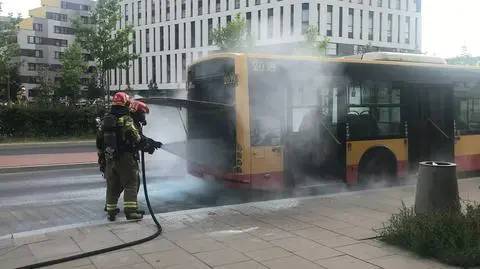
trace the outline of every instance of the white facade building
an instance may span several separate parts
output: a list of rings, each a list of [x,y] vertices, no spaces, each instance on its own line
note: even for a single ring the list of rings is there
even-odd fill
[[[215,28],[222,27],[238,13],[245,18],[258,50],[267,52],[288,53],[300,42],[304,40],[303,31],[310,25],[318,27],[322,36],[327,36],[330,40],[327,50],[327,55],[338,56],[360,53],[363,46],[368,44],[383,51],[419,52],[421,47],[421,0],[122,0],[121,4],[123,16],[117,27],[134,24],[136,42],[130,49],[141,57],[132,62],[129,70],[117,70],[111,72],[110,82],[112,90],[125,90],[128,85],[135,90],[147,90],[149,82],[155,82],[159,89],[183,89],[186,76],[186,67],[199,57],[206,55],[218,49],[212,44],[211,34]]]

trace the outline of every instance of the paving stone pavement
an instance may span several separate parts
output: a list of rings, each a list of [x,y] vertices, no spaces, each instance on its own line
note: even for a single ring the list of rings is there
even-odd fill
[[[429,259],[423,259],[405,251],[385,244],[375,239],[366,239],[376,235],[372,228],[379,228],[401,205],[402,200],[408,206],[413,205],[415,187],[403,187],[340,195],[281,200],[192,210],[157,215],[164,228],[163,234],[155,240],[139,245],[109,253],[48,267],[53,268],[100,269],[119,268],[145,269],[149,268],[190,269],[214,268],[219,269],[349,269],[353,268],[362,269],[441,269],[454,268]],[[140,222],[121,222],[59,231],[0,241],[0,267],[8,269],[115,245],[148,236],[156,231],[153,221],[147,218]],[[470,200],[480,201],[479,182],[473,179],[459,181],[459,187],[462,198]]]

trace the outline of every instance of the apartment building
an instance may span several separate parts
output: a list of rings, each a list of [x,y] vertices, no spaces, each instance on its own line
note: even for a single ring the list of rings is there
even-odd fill
[[[30,17],[23,20],[20,24],[20,30],[18,34],[18,42],[20,46],[20,57],[23,63],[19,70],[20,76],[20,82],[26,89],[29,97],[35,96],[35,90],[38,86],[39,79],[38,72],[41,68],[47,65],[57,80],[59,79],[57,71],[60,69],[60,59],[70,43],[74,41],[75,37],[71,26],[70,19],[77,17],[81,18],[85,23],[89,23],[89,11],[96,2],[88,0],[70,0],[66,1],[56,0],[41,0],[41,6],[29,11]],[[85,60],[91,60],[90,54],[85,53]],[[85,77],[82,81],[82,84],[86,85],[89,79]]]
[[[186,76],[186,67],[198,58],[219,50],[213,43],[212,34],[214,29],[225,26],[239,12],[246,20],[248,29],[255,41],[256,50],[261,51],[281,53],[292,53],[304,39],[304,33],[310,25],[316,26],[322,35],[330,39],[326,53],[331,56],[340,56],[361,53],[366,45],[382,51],[419,52],[421,47],[421,0],[235,0],[121,0],[122,17],[117,26],[121,28],[133,23],[135,44],[129,49],[141,56],[133,62],[128,70],[112,70],[110,78],[111,89],[123,90],[129,87],[135,90],[147,90],[150,83],[156,83],[159,89],[183,89]]]

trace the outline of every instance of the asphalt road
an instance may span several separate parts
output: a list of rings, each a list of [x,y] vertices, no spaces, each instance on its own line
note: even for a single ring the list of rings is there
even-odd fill
[[[16,156],[20,155],[43,154],[52,154],[69,153],[73,153],[96,152],[94,141],[89,142],[64,142],[56,144],[45,143],[43,144],[35,144],[31,145],[27,144],[21,145],[0,145],[0,156]]]

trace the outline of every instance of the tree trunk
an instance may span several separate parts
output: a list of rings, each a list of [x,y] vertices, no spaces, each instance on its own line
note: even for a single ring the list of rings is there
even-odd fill
[[[445,211],[460,212],[460,205],[458,187],[456,172],[456,164],[452,163],[427,161],[428,162],[420,162],[418,179],[416,188],[415,203],[415,211],[417,214],[428,213],[434,211]]]

